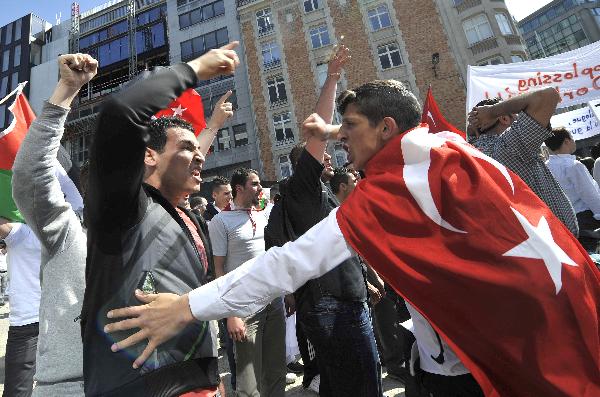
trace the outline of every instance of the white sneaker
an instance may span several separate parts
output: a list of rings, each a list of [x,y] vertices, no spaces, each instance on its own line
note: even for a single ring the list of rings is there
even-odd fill
[[[286,384],[292,384],[296,382],[297,378],[296,374],[292,373],[287,373],[286,376]]]
[[[307,390],[310,390],[318,394],[319,394],[320,379],[320,375],[316,375],[311,381],[311,382],[307,388]]]

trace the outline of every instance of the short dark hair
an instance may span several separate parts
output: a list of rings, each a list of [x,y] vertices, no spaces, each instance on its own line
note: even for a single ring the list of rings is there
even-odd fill
[[[236,190],[236,186],[241,185],[239,186],[244,186],[246,183],[250,174],[254,174],[258,175],[258,172],[252,169],[246,168],[239,168],[233,172],[231,179],[232,197],[235,198],[237,193]]]
[[[497,104],[503,101],[502,98],[498,97],[493,97],[495,98],[488,98],[481,101],[476,104],[475,107],[484,106],[492,106]]]
[[[564,141],[571,138],[571,135],[567,129],[563,127],[552,128],[552,135],[544,141],[546,145],[550,150],[554,151],[560,148]]]
[[[590,151],[593,158],[596,159],[600,157],[600,143],[595,144],[597,145],[592,146]]]
[[[290,152],[289,156],[292,167],[292,170],[295,172],[300,156],[306,145],[306,142],[302,142],[295,145]]]
[[[340,190],[341,183],[348,184],[349,180],[349,176],[350,170],[344,167],[338,167],[334,169],[334,174],[330,181],[329,181],[332,192],[336,195]]]
[[[390,117],[394,119],[400,130],[402,132],[418,126],[421,120],[422,112],[420,104],[414,94],[400,82],[395,80],[377,80],[364,84],[353,90],[346,90],[337,99],[338,112],[343,115],[350,104],[354,104],[359,112],[368,118],[371,127],[382,121],[385,117]]]
[[[145,146],[161,153],[163,152],[167,141],[167,130],[170,128],[179,128],[186,129],[194,133],[194,127],[188,122],[178,117],[172,116],[167,117],[162,117],[152,120],[148,129],[149,136]]]
[[[204,198],[200,196],[193,196],[195,197],[190,197],[189,200],[190,208],[194,209],[193,208],[203,203],[202,202],[202,201]]]
[[[580,162],[585,165],[591,176],[592,175],[593,177],[593,171],[595,160],[591,157],[585,157],[579,159]]]
[[[212,192],[214,193],[216,189],[217,189],[223,186],[229,185],[230,182],[229,181],[226,177],[222,176],[216,176],[212,181]]]

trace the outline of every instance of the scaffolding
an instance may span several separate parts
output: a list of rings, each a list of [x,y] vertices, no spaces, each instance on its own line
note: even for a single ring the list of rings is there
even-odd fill
[[[80,23],[80,12],[79,3],[73,2],[71,6],[71,25],[69,33],[69,53],[75,53],[79,52]]]
[[[136,76],[137,72],[137,60],[136,37],[136,4],[135,0],[128,0],[127,7],[128,30],[129,46],[129,78],[132,79]]]

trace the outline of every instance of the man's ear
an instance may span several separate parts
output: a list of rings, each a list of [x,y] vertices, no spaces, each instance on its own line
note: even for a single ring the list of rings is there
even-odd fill
[[[499,117],[499,119],[500,123],[504,126],[509,126],[511,125],[513,120],[510,116],[506,115]]]
[[[154,150],[150,148],[147,147],[145,153],[144,160],[144,164],[148,166],[156,166],[157,162],[158,153]]]
[[[398,134],[400,132],[395,120],[391,117],[385,117],[382,122],[383,122],[383,126],[382,135],[383,140],[386,141],[392,138]]]

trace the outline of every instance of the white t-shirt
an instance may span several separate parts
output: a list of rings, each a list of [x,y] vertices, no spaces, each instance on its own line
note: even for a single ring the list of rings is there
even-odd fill
[[[267,219],[265,215],[265,211],[251,211],[252,221],[247,209],[237,210],[232,203],[232,211],[222,211],[214,216],[208,227],[214,256],[226,256],[224,267],[225,274],[232,271],[248,260],[253,258],[259,255],[265,251],[264,234],[264,229],[267,223]]]
[[[10,307],[9,322],[11,326],[20,326],[34,323],[39,321],[39,309],[41,292],[39,275],[40,273],[41,251],[39,240],[26,224],[16,223],[6,238],[8,271],[10,281],[8,294]]]
[[[411,316],[413,325],[413,333],[416,339],[419,352],[420,362],[420,366],[424,371],[435,374],[447,376],[455,376],[467,374],[469,371],[463,364],[453,351],[441,337],[438,339],[436,333],[427,320],[412,306],[407,302],[405,302]],[[435,360],[434,357],[438,359],[441,363]],[[443,355],[439,353],[443,350]]]
[[[6,256],[4,253],[0,252],[0,272],[6,272],[7,270],[7,261]]]

